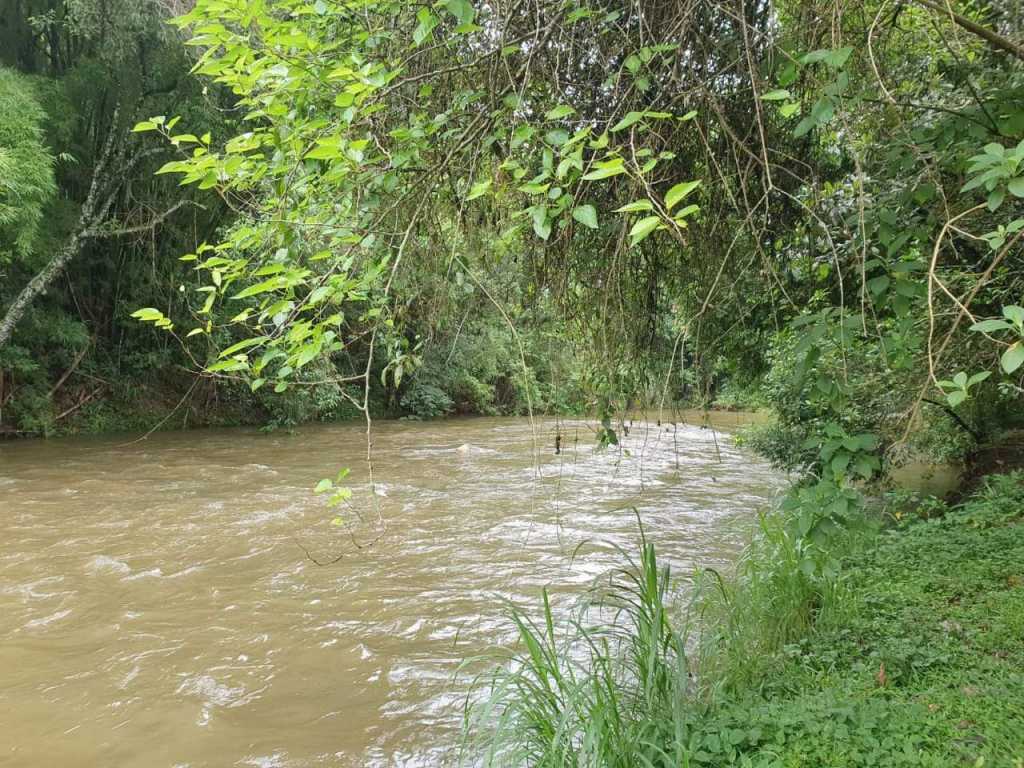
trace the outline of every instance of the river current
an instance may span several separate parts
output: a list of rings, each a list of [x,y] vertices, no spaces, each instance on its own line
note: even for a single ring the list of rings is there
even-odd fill
[[[15,768],[258,766],[264,768],[446,765],[454,759],[470,677],[459,663],[510,643],[509,604],[532,610],[547,585],[561,613],[601,574],[622,562],[616,547],[632,548],[639,537],[635,507],[662,557],[683,577],[701,565],[727,569],[756,524],[756,515],[784,486],[784,479],[734,445],[719,427],[635,421],[619,447],[596,453],[593,423],[515,419],[460,419],[436,422],[381,422],[373,428],[373,484],[367,467],[365,427],[357,424],[300,427],[294,434],[222,430],[0,444],[0,765]],[[348,466],[352,498],[333,509],[312,487]],[[726,430],[738,419],[726,414]]]

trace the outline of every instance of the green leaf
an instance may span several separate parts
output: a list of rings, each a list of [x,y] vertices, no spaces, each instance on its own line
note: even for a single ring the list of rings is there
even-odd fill
[[[1004,320],[996,319],[989,319],[973,324],[969,329],[976,332],[989,333],[1001,330],[1009,330],[1013,327]]]
[[[573,208],[572,217],[577,221],[592,229],[598,229],[598,218],[596,209],[593,205],[587,204]]]
[[[852,47],[842,47],[844,48],[835,49],[826,57],[825,61],[827,65],[837,69],[843,67],[852,53],[853,49]]]
[[[589,181],[599,180],[615,176],[624,173],[625,169],[620,158],[619,164],[605,167],[600,167],[584,175],[582,178]]]
[[[577,111],[573,107],[566,105],[560,105],[548,111],[545,115],[545,119],[550,120],[560,120],[573,114]]]
[[[132,132],[143,132],[155,130],[157,128],[157,124],[151,121],[141,121],[132,128]]]
[[[994,212],[1001,206],[1005,199],[1005,190],[998,188],[992,191],[988,196],[987,203],[988,210]]]
[[[987,379],[991,375],[991,371],[984,371],[975,374],[971,376],[966,385],[968,389],[973,386]]]
[[[474,16],[474,10],[469,0],[448,0],[446,4],[446,10],[456,18],[463,25],[472,23]]]
[[[281,279],[277,277],[272,278],[261,282],[251,286],[232,296],[232,299],[238,300],[262,293],[274,290],[281,287]]]
[[[954,408],[964,402],[967,398],[967,392],[963,390],[956,390],[947,394],[947,401],[950,406]]]
[[[430,36],[438,23],[437,17],[426,7],[422,7],[417,14],[418,25],[413,32],[413,37],[414,43],[418,46]]]
[[[543,240],[548,240],[552,227],[550,220],[548,219],[546,206],[535,206],[532,210],[532,220],[534,232]]]
[[[777,89],[768,92],[762,95],[761,99],[765,101],[780,101],[789,99],[792,97],[789,91],[784,89]]]
[[[209,366],[205,369],[209,372],[234,371],[243,370],[248,369],[248,363],[243,360],[230,359],[220,361]]]
[[[492,183],[493,182],[489,179],[474,183],[467,196],[467,201],[476,199],[484,195],[490,190]]]
[[[160,175],[175,172],[187,172],[191,169],[188,161],[168,161],[153,173]]]
[[[1024,327],[1024,308],[1014,305],[1003,306],[1002,313],[1004,317],[1018,327]]]
[[[795,138],[799,138],[807,134],[816,124],[816,122],[812,116],[806,116],[797,124],[793,134]]]
[[[531,138],[534,133],[533,127],[526,125],[520,125],[514,131],[511,139],[510,146],[514,149],[520,146]]]
[[[891,283],[891,279],[886,275],[882,275],[871,279],[867,282],[868,287],[873,296],[878,296],[884,293],[889,287]]]
[[[664,226],[659,216],[649,216],[638,221],[632,228],[629,233],[632,239],[631,244],[635,246],[647,237],[654,231],[660,227]]]
[[[340,158],[343,154],[341,148],[335,143],[324,143],[322,142],[308,152],[305,156],[308,159],[318,159],[327,160]]]
[[[878,439],[876,435],[871,433],[861,433],[855,437],[861,450],[866,451],[872,451],[876,449],[878,445]]]
[[[669,211],[700,186],[702,182],[699,180],[678,183],[667,191],[665,198],[665,203],[666,207]]]
[[[306,365],[320,353],[320,347],[314,343],[303,347],[296,360],[295,364],[295,368],[300,368]],[[396,379],[396,387],[400,382],[400,373]],[[401,366],[398,367],[400,371]]]
[[[700,210],[699,206],[695,204],[690,204],[676,212],[673,219],[678,223],[682,224],[684,219]]]
[[[844,474],[851,460],[851,454],[844,451],[836,454],[831,461],[830,465],[834,473],[838,475]]]
[[[843,67],[852,52],[852,47],[846,47],[837,49],[822,49],[813,51],[807,54],[800,59],[801,63],[806,65],[821,62],[825,63],[829,67],[837,69]]]
[[[610,129],[612,133],[625,130],[641,120],[644,116],[644,112],[631,111],[626,114],[626,116]]]
[[[1007,349],[1003,354],[1001,358],[1001,365],[1004,371],[1008,374],[1014,373],[1024,362],[1024,343],[1018,342]]]
[[[131,313],[131,317],[144,321],[153,322],[163,319],[164,317],[163,313],[154,308],[143,308]]]
[[[653,210],[653,205],[650,201],[645,199],[632,202],[615,209],[615,212],[620,213],[629,213],[634,212],[649,211]]]
[[[221,352],[218,357],[223,358],[228,357],[247,348],[260,344],[266,341],[267,337],[262,336],[260,337],[249,338],[232,345]]]
[[[519,191],[531,195],[546,194],[550,188],[550,183],[529,183],[519,187]]]
[[[832,120],[835,110],[835,104],[831,98],[823,97],[816,101],[812,108],[810,117],[814,120],[817,125],[821,125],[827,123]]]
[[[314,490],[315,493],[320,494],[324,493],[332,489],[334,485],[330,479],[326,478],[319,481]]]
[[[1007,185],[1008,191],[1016,197],[1020,198],[1024,197],[1024,177],[1018,177],[1011,180]]]

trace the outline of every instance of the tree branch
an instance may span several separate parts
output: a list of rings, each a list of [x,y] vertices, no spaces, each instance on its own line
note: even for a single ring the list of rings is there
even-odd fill
[[[182,200],[160,214],[143,224],[132,226],[113,228],[92,228],[82,233],[90,238],[115,237],[152,231],[175,212],[186,205],[194,205],[200,208],[205,208],[194,201]]]
[[[975,22],[953,11],[950,5],[927,0],[915,0],[918,4],[940,13],[962,28],[983,39],[991,45],[1008,53],[1024,62],[1024,48],[994,31]]]
[[[972,436],[979,444],[982,440],[981,434],[974,429],[960,416],[951,408],[947,405],[938,401],[928,398],[922,398],[922,402],[930,404],[938,407],[945,411],[958,425]]]

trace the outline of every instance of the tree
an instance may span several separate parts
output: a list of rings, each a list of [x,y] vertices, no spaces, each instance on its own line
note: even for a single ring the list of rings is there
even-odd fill
[[[205,211],[189,203],[173,183],[152,176],[169,149],[144,147],[125,130],[138,115],[171,109],[188,115],[193,124],[214,124],[231,116],[217,111],[217,88],[207,96],[195,81],[185,77],[192,62],[173,29],[164,24],[167,12],[163,3],[110,0],[19,0],[0,9],[0,60],[20,70],[45,115],[40,124],[40,140],[56,157],[51,169],[59,191],[46,206],[46,225],[40,228],[29,253],[4,265],[0,290],[0,373],[6,381],[0,401],[5,419],[18,431],[48,431],[70,408],[101,386],[109,396],[123,380],[137,384],[122,397],[142,391],[138,384],[148,370],[153,380],[185,357],[166,356],[157,364],[152,353],[152,333],[133,324],[125,308],[151,302],[153,293],[166,294],[166,286],[181,269],[177,258],[195,236],[220,223],[224,209],[212,202]],[[29,228],[19,222],[17,228],[27,240]]]
[[[165,210],[151,217],[143,223],[126,225],[111,221],[110,213],[125,183],[131,178],[135,168],[145,160],[149,153],[139,151],[128,157],[128,141],[118,140],[119,132],[117,126],[118,112],[115,110],[104,148],[94,170],[88,193],[81,209],[76,227],[68,240],[18,293],[0,320],[0,349],[9,342],[18,323],[36,297],[44,293],[90,240],[135,234],[154,230],[165,220],[188,203],[185,199],[172,204]]]
[[[8,69],[0,67],[0,269],[15,259],[24,259],[33,249],[47,204],[56,191],[53,169],[54,159],[44,143],[43,128],[46,117],[26,78]]]

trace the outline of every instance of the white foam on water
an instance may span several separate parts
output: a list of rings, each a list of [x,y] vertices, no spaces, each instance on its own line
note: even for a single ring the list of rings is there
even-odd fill
[[[34,629],[46,626],[52,623],[60,620],[72,613],[71,609],[64,609],[48,616],[32,620],[23,625],[25,629]]]
[[[232,707],[244,703],[246,691],[244,686],[233,686],[218,682],[212,675],[191,675],[179,685],[176,693],[203,699],[205,704],[223,707]]]
[[[87,572],[95,575],[103,572],[124,574],[131,573],[131,568],[124,562],[105,555],[97,555],[90,559],[86,566]]]
[[[283,768],[286,764],[286,753],[281,752],[277,752],[271,755],[257,756],[247,757],[238,764],[245,765],[254,766],[254,768]]]
[[[134,581],[139,579],[148,578],[159,577],[163,576],[162,570],[158,567],[125,576],[123,581]]]

